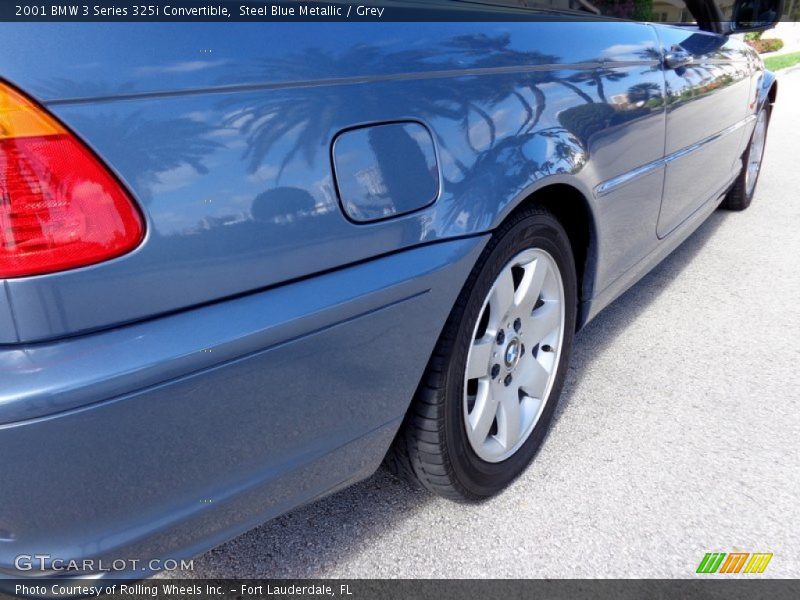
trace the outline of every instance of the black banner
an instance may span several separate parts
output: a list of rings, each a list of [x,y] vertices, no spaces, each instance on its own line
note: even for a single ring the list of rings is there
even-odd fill
[[[165,1],[143,0],[139,2],[128,0],[94,0],[87,2],[76,2],[52,0],[4,0],[0,5],[0,20],[33,22],[48,21],[79,22],[103,21],[176,22],[199,21],[237,22],[337,22],[344,21],[365,22],[454,21],[552,20],[563,16],[517,9],[466,3],[462,6],[455,2],[449,5],[438,3],[375,1],[358,2],[309,0],[251,1],[212,0],[208,2],[185,0]],[[587,19],[597,16],[587,12]]]
[[[682,0],[543,0],[231,0],[1,0],[0,5],[0,22],[349,22],[453,22],[552,21],[579,20],[596,21],[625,19],[689,24],[694,18]],[[771,12],[770,21],[781,16],[783,21],[796,21],[800,16],[800,0],[760,0]],[[715,0],[721,8],[721,20],[731,19],[732,0]],[[747,7],[750,0],[739,0]]]
[[[628,16],[640,20],[647,20],[647,15],[625,14],[619,12],[635,6],[627,0],[602,0],[601,7],[611,3],[616,9],[608,14],[583,0],[561,0],[546,8],[547,2],[534,8],[520,8],[510,1],[507,6],[466,2],[379,0],[352,1],[332,0],[282,0],[274,1],[198,0],[93,0],[89,1],[51,0],[1,0],[0,5],[0,21],[15,22],[245,22],[383,22],[531,21],[603,20]],[[555,9],[570,9],[569,17]]]
[[[766,597],[772,600],[795,599],[800,595],[800,581],[713,577],[708,579],[668,580],[299,580],[200,579],[178,580],[156,579],[134,582],[97,579],[34,579],[0,581],[0,598],[23,597],[53,598],[102,597],[106,600],[286,600],[293,599],[316,600],[526,600],[542,598],[564,600],[689,599],[752,600]]]

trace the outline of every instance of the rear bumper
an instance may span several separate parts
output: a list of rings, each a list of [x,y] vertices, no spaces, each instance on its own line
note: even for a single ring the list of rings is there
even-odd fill
[[[45,553],[60,559],[148,560],[191,557],[291,508],[369,474],[377,467],[403,416],[451,306],[486,240],[480,237],[425,246],[285,286],[131,326],[47,344],[0,349],[0,571],[15,577],[48,573],[15,570],[15,557]]]

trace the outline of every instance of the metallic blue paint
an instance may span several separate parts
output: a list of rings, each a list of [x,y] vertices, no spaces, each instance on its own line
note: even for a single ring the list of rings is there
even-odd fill
[[[417,210],[433,203],[439,195],[440,187],[439,165],[433,140],[430,133],[424,125],[416,122],[376,123],[341,132],[333,142],[332,157],[336,185],[345,213],[355,222],[369,222],[393,217]]]
[[[684,27],[660,27],[659,36],[664,48],[680,47],[692,56],[693,62],[685,68],[664,70],[667,88],[672,100],[667,107],[665,154],[674,157],[666,166],[663,196],[657,231],[662,239],[712,196],[718,196],[725,191],[739,172],[741,163],[737,167],[736,160],[742,154],[745,131],[753,128],[732,128],[743,121],[752,110],[748,106],[751,93],[751,67],[749,59],[753,51],[737,40],[706,32],[694,32],[688,36]],[[699,144],[708,138],[715,138],[713,143]],[[694,151],[678,154],[690,148]]]
[[[723,130],[719,131],[688,146],[680,149],[657,160],[637,168],[616,178],[602,183],[595,188],[596,196],[605,196],[611,193],[621,186],[625,185],[658,169],[662,169],[671,163],[690,156],[694,153],[705,149],[722,138],[737,133],[739,129],[753,124],[757,115],[748,115],[748,117]]]
[[[754,76],[755,86],[757,90],[757,96],[756,101],[759,109],[769,102],[770,94],[774,97],[777,95],[777,79],[775,74],[769,71],[763,70],[763,63],[760,57],[756,56],[755,59],[762,70],[760,71],[757,70]]]
[[[2,44],[19,42],[14,54],[0,51],[0,74],[37,97],[100,154],[141,203],[149,233],[139,250],[111,262],[48,276],[9,280],[8,285],[20,341],[42,341],[115,326],[265,288],[419,244],[490,231],[537,186],[560,176],[589,195],[594,184],[663,156],[663,107],[657,102],[664,85],[656,35],[652,26],[633,23],[495,23],[489,36],[481,23],[385,23],[379,46],[370,27],[314,24],[270,26],[181,24],[148,27],[151,46],[141,52],[143,27],[76,25],[37,33],[41,46],[26,38],[24,26],[0,38]],[[424,123],[435,137],[441,170],[440,197],[428,208],[367,226],[349,221],[339,207],[328,151],[338,132],[364,123],[408,120]],[[624,231],[635,255],[657,241],[640,225],[652,212],[648,202],[626,205],[627,220],[606,223],[610,243],[598,238],[598,286],[628,265],[602,258]],[[92,39],[91,60],[82,48],[56,53],[53,40],[66,44],[74,36]],[[659,202],[650,185],[639,191]],[[28,68],[35,57],[42,69]],[[274,47],[263,40],[286,41]]]
[[[0,24],[0,76],[39,99],[103,158],[141,205],[149,233],[140,248],[125,256],[87,268],[5,281],[0,303],[0,530],[13,534],[0,542],[0,566],[9,569],[14,555],[45,551],[71,558],[194,554],[287,509],[370,473],[380,461],[410,401],[443,323],[491,231],[518,206],[543,192],[569,214],[588,214],[588,244],[580,302],[585,323],[688,236],[712,210],[739,168],[754,115],[774,83],[755,54],[737,41],[693,30],[626,22],[553,22],[546,23],[218,24]],[[438,163],[393,158],[361,139],[350,146],[356,170],[385,167],[421,179],[426,193],[407,195],[394,182],[390,205],[376,211],[357,176],[335,182],[333,167],[347,170],[333,143],[377,123],[413,123],[431,135]],[[662,57],[677,44],[694,58],[692,65],[668,70]],[[436,194],[428,195],[436,172]]]
[[[123,328],[52,343],[0,350],[0,378],[3,382],[0,424],[0,529],[12,533],[13,541],[0,544],[0,570],[12,571],[15,555],[47,552],[65,559],[85,557],[174,557],[190,546],[199,551],[352,479],[367,475],[377,467],[403,416],[451,306],[487,238],[477,237],[424,246],[298,283]]]

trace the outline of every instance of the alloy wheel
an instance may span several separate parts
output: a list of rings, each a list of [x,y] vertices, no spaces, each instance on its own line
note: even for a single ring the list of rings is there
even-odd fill
[[[519,253],[502,269],[486,297],[474,330],[466,364],[463,399],[464,422],[471,448],[480,459],[493,463],[500,462],[512,456],[531,435],[545,407],[556,376],[564,334],[565,315],[564,286],[558,266],[552,256],[544,250],[533,248]]]
[[[765,148],[767,129],[767,111],[762,109],[759,114],[752,138],[751,139],[748,155],[748,163],[746,167],[745,182],[745,187],[747,196],[751,196],[754,191],[760,171]]]

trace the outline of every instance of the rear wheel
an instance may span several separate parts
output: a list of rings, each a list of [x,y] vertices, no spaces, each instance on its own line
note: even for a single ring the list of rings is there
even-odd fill
[[[519,212],[495,233],[470,276],[446,324],[408,416],[387,461],[392,470],[410,475],[438,495],[463,500],[478,500],[497,493],[524,470],[543,441],[562,388],[575,329],[577,286],[575,268],[569,240],[560,223],[549,212],[536,208]]]
[[[735,183],[721,204],[721,208],[729,210],[740,211],[748,208],[752,201],[756,188],[762,165],[768,129],[770,113],[769,105],[765,105],[758,114],[756,124],[748,148],[743,157],[743,168]]]

